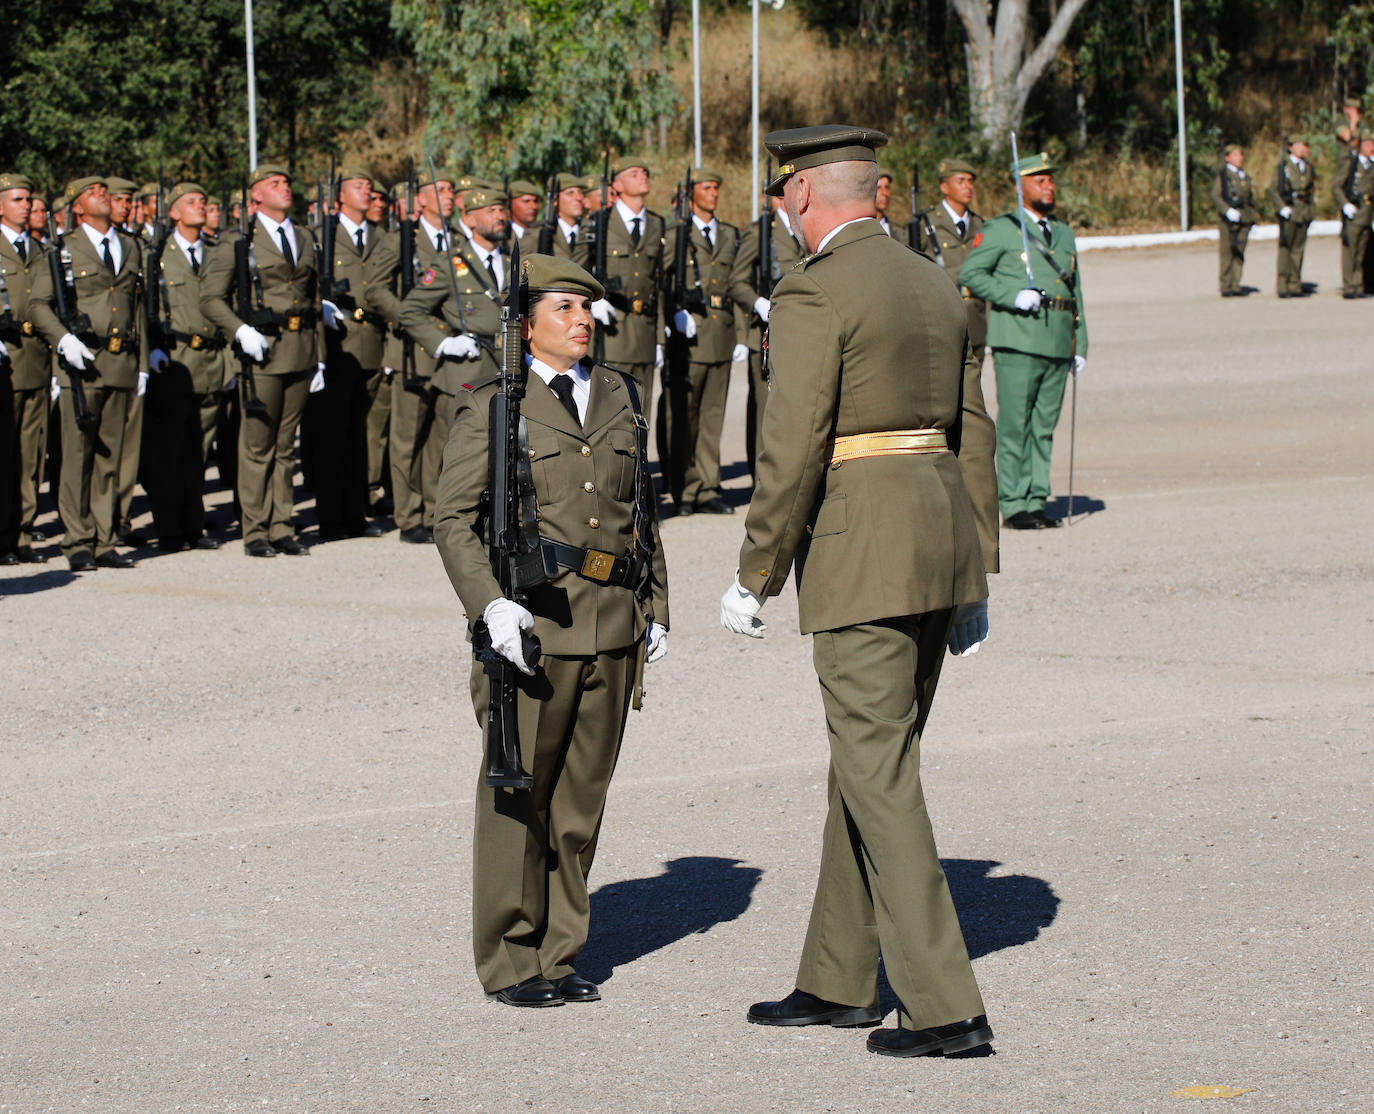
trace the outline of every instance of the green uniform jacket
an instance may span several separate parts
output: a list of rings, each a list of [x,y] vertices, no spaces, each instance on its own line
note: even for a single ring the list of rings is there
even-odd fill
[[[454,240],[455,248],[451,261],[439,257],[420,274],[413,289],[402,302],[401,327],[432,357],[443,340],[463,332],[476,336],[482,351],[478,361],[438,361],[433,372],[433,386],[447,395],[458,395],[466,385],[499,373],[499,353],[501,341],[501,294],[493,289],[489,274],[469,240],[460,229]],[[453,283],[448,268],[453,267],[462,301],[461,316],[453,295]],[[510,283],[510,255],[502,249],[503,283]],[[416,237],[422,247],[432,247],[422,229]]]
[[[1277,164],[1274,182],[1270,189],[1270,199],[1275,212],[1286,206],[1292,206],[1291,222],[1301,224],[1309,223],[1315,216],[1314,196],[1316,175],[1311,159],[1304,160],[1304,169],[1300,170],[1289,155],[1285,154]]]
[[[740,243],[740,231],[734,226],[718,220],[713,246],[709,246],[701,229],[692,220],[691,241],[693,253],[687,264],[686,275],[689,287],[700,285],[705,301],[705,315],[695,313],[698,334],[689,342],[692,362],[718,363],[731,361],[736,340],[736,330],[731,293],[731,274]],[[675,270],[676,224],[669,226],[665,234],[664,274],[670,278]]]
[[[87,344],[96,353],[94,386],[134,389],[139,371],[147,368],[148,340],[142,329],[143,263],[143,241],[122,232],[116,232],[122,251],[119,273],[112,278],[88,236],[78,229],[60,239],[69,251],[78,312],[88,314],[97,344]],[[53,349],[68,331],[57,316],[50,271],[46,265],[35,275],[29,311],[31,320]],[[117,336],[120,352],[108,351],[108,344]]]
[[[936,265],[885,235],[877,221],[863,221],[841,229],[822,252],[805,257],[775,289],[769,320],[772,378],[738,572],[742,586],[765,598],[779,593],[795,561],[801,632],[806,633],[945,608],[987,597],[985,567],[995,565],[997,520],[992,425],[984,408],[975,361],[967,360],[968,338],[960,293]],[[829,439],[834,435],[931,428],[949,431],[961,442],[958,457],[952,452],[859,459],[827,466]]]
[[[1087,357],[1088,336],[1074,234],[1067,224],[1050,216],[1051,235],[1048,250],[1067,280],[1062,279],[1048,260],[1035,248],[1034,240],[1045,243],[1039,225],[1027,219],[1027,237],[1031,239],[1030,258],[1035,286],[1051,298],[1076,300],[1078,308],[1077,329],[1070,309],[1043,307],[1032,315],[1015,310],[1015,296],[1027,285],[1020,226],[1015,213],[1008,213],[985,223],[959,273],[958,282],[988,304],[987,345],[994,349],[1008,349],[1054,359],[1067,359],[1075,355]]]
[[[604,330],[606,358],[613,365],[654,363],[657,345],[663,341],[660,291],[663,280],[665,252],[665,224],[662,217],[646,208],[642,211],[645,221],[639,245],[635,248],[628,230],[613,204],[606,222],[606,259],[607,279],[620,279],[620,288],[608,290],[607,299],[617,311],[618,319],[615,325]],[[584,218],[583,229],[592,221]]]
[[[944,204],[938,204],[925,211],[924,215],[934,229],[940,249],[940,260],[953,281],[959,284],[962,267],[972,249],[985,222],[981,217],[970,209],[965,212],[965,230],[962,238]],[[968,314],[971,344],[980,351],[986,343],[987,329],[987,305],[982,299],[974,297],[967,286],[961,285],[961,293],[964,297]],[[935,259],[933,246],[926,243],[929,237],[924,221],[919,226],[922,249]]]
[[[193,341],[163,336],[164,346],[172,362],[187,369],[193,392],[207,394],[223,388],[226,364],[221,334],[212,322],[204,316],[201,307],[201,277],[192,270],[188,259],[174,238],[169,236],[160,259],[165,300],[159,307],[159,318],[164,328],[212,342],[216,347],[193,347]],[[203,250],[201,275],[205,275],[209,257],[220,251],[228,251],[232,257],[232,247],[209,246],[202,240],[200,246]]]
[[[259,330],[272,337],[265,364],[255,368],[255,374],[284,375],[315,370],[325,351],[319,303],[318,276],[313,240],[292,222],[294,265],[288,266],[274,237],[268,234],[266,227],[255,218],[252,244],[261,280],[262,305],[278,317],[275,329]],[[233,242],[228,242],[211,254],[201,276],[202,313],[217,326],[230,344],[242,322],[235,313]],[[293,331],[288,328],[288,321],[299,317],[300,329]]]
[[[9,320],[0,329],[0,337],[8,351],[7,367],[14,390],[33,390],[47,386],[52,373],[51,349],[28,316],[38,274],[47,272],[48,266],[44,247],[32,237],[28,237],[27,260],[22,262],[13,249],[7,236],[0,234],[0,275],[3,279],[8,306]],[[6,308],[0,304],[0,313]]]
[[[383,366],[383,355],[386,336],[385,320],[375,311],[369,312],[367,286],[370,276],[368,262],[382,250],[381,243],[386,234],[378,227],[369,225],[365,236],[363,253],[359,253],[356,243],[339,222],[337,216],[332,216],[335,225],[334,244],[334,277],[336,282],[348,281],[348,288],[344,295],[353,299],[358,309],[350,313],[341,307],[343,328],[328,338],[330,345],[356,361],[359,368],[373,372]]]
[[[744,341],[752,351],[759,351],[762,333],[758,319],[754,312],[754,304],[760,295],[758,288],[759,229],[757,222],[753,222],[743,232],[729,279],[730,294],[746,324],[743,331]],[[801,257],[801,247],[782,220],[775,215],[771,221],[771,235],[773,255],[772,278],[774,286]]]
[[[522,413],[527,423],[541,537],[624,556],[631,550],[636,434],[632,408],[622,375],[606,367],[593,367],[586,421],[582,428],[536,374],[530,371]],[[471,622],[477,620],[491,601],[503,595],[491,570],[487,549],[475,528],[483,493],[488,487],[489,410],[500,379],[487,378],[460,392],[456,416],[445,450],[437,497],[435,537],[445,568]],[[546,654],[582,657],[631,646],[642,637],[649,619],[668,627],[667,577],[662,548],[655,550],[653,595],[640,605],[629,588],[604,586],[568,570],[534,591],[527,605],[535,617],[534,631]],[[658,545],[657,521],[652,528]]]
[[[1342,207],[1348,203],[1355,205],[1358,211],[1355,217],[1348,222],[1358,228],[1370,226],[1374,218],[1374,163],[1367,167],[1360,165],[1358,156],[1352,154],[1349,159],[1345,160],[1333,186],[1333,192],[1338,205]],[[1358,166],[1352,180],[1350,172],[1352,159]],[[1346,220],[1342,212],[1340,218]],[[1352,188],[1347,190],[1348,182]]]
[[[1253,180],[1249,174],[1223,163],[1213,180],[1212,199],[1220,220],[1226,224],[1224,215],[1228,209],[1234,207],[1241,212],[1240,224],[1253,225],[1259,221],[1259,213],[1256,203]],[[1222,189],[1223,176],[1227,184],[1226,191]]]

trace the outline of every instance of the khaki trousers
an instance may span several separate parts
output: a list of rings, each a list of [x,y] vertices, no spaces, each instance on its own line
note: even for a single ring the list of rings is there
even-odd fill
[[[131,390],[129,394],[128,408],[118,470],[119,506],[119,524],[127,526],[131,521],[131,509],[139,474],[144,424],[144,398],[138,396]]]
[[[83,385],[88,408],[98,421],[89,431],[81,431],[76,423],[70,386],[65,384],[60,399],[63,449],[58,504],[65,531],[61,547],[63,554],[69,557],[78,550],[91,551],[98,556],[115,548],[114,536],[119,520],[120,465],[128,422],[127,415],[132,389]]]
[[[491,789],[484,785],[485,751],[480,762],[476,796],[473,862],[473,940],[477,975],[486,991],[493,992],[540,975],[553,981],[570,974],[588,935],[590,908],[587,880],[596,848],[608,788],[617,760],[631,697],[637,657],[634,647],[583,658],[544,657],[533,678],[522,677],[517,710],[523,762],[536,781],[532,790]],[[490,684],[480,665],[474,662],[470,684],[478,723],[485,729]]]
[[[294,481],[296,465],[296,435],[307,400],[313,370],[279,375],[255,374],[254,381],[258,395],[268,411],[265,416],[242,413],[239,434],[238,492],[241,509],[242,536],[245,543],[261,539],[276,541],[293,534]]]
[[[422,396],[406,390],[402,384],[402,376],[399,372],[391,377],[391,395],[389,445],[394,517],[398,529],[402,531],[424,524],[432,525],[437,491],[438,468],[428,442],[434,437],[435,405],[436,394],[431,388]],[[441,460],[442,448],[441,442],[436,448]]]
[[[0,421],[3,428],[4,453],[0,475],[5,476],[5,490],[0,495],[0,553],[32,544],[32,532],[37,516],[49,414],[47,387],[24,390],[10,388],[6,378],[0,391],[8,395]]]
[[[1281,235],[1277,257],[1277,293],[1299,295],[1303,292],[1301,275],[1308,233],[1308,222],[1290,222],[1280,224]]]
[[[1344,294],[1361,294],[1364,288],[1364,259],[1370,238],[1371,228],[1369,221],[1358,220],[1344,222],[1342,228],[1342,277]]]
[[[758,446],[761,441],[764,407],[768,394],[768,384],[763,375],[762,352],[750,348],[748,359],[748,387],[749,391],[746,409],[746,456],[751,477],[755,476],[755,466]]]
[[[383,371],[378,370],[367,379],[365,388],[367,399],[366,438],[366,462],[367,502],[369,507],[384,495],[384,469],[388,440],[392,395],[388,380]]]
[[[1244,258],[1251,226],[1247,225],[1233,225],[1223,220],[1219,226],[1219,288],[1222,293],[1239,293],[1242,288],[1241,280]]]
[[[690,456],[686,466],[683,503],[705,502],[721,494],[721,456],[720,447],[731,368],[731,362],[701,363],[694,361],[689,364],[690,393],[687,443],[690,447]]]
[[[813,637],[813,661],[821,687],[831,751],[829,801],[818,882],[796,982],[797,988],[827,1000],[864,1007],[876,1003],[878,963],[881,955],[890,985],[901,1001],[903,1027],[922,1028],[963,1020],[985,1012],[938,855],[924,799],[919,768],[919,740],[933,699],[954,610],[943,610],[816,633]]]

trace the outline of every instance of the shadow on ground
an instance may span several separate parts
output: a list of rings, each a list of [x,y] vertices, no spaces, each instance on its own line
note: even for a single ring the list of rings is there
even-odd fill
[[[705,856],[677,858],[665,864],[665,872],[654,877],[619,881],[602,887],[591,895],[591,934],[577,962],[578,973],[596,982],[606,981],[617,967],[629,964],[691,934],[704,932],[716,925],[737,919],[747,908],[763,871],[742,865],[739,860]]]
[[[1083,516],[1106,510],[1105,500],[1088,495],[1074,494],[1073,507],[1075,520]],[[1045,510],[1049,517],[1056,519],[1067,518],[1069,507],[1068,495],[1051,497],[1046,503]]]
[[[49,568],[43,571],[0,578],[0,596],[13,595],[27,595],[64,586],[78,580],[77,576],[64,568]]]

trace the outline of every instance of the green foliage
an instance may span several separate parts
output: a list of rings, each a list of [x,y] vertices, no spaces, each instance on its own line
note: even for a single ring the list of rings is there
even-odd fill
[[[1337,20],[1327,41],[1334,50],[1336,63],[1346,78],[1345,83],[1352,93],[1362,87],[1364,91],[1363,104],[1367,111],[1374,107],[1374,3],[1351,5]],[[1351,95],[1345,99],[1358,102],[1359,97]]]
[[[493,173],[543,174],[578,159],[589,168],[607,147],[621,152],[637,144],[644,130],[677,107],[679,94],[655,58],[659,34],[650,0],[530,0],[518,5],[504,0],[392,0],[392,24],[412,42],[419,71],[428,79],[431,109],[427,141],[446,158]]]

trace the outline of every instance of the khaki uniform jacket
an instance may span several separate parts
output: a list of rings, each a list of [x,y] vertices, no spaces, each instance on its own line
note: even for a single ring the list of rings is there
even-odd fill
[[[336,217],[332,216],[335,225],[334,244],[334,277],[336,282],[348,281],[348,288],[344,296],[353,300],[358,308],[352,312],[339,307],[344,318],[342,329],[334,331],[328,338],[330,345],[356,360],[357,366],[368,371],[374,371],[382,367],[386,335],[385,323],[374,311],[368,312],[367,284],[372,275],[367,264],[382,250],[382,241],[386,234],[379,227],[368,224],[364,242],[364,251],[360,254],[356,245]]]
[[[821,252],[805,257],[776,288],[770,313],[771,384],[738,573],[742,586],[765,598],[778,594],[795,563],[802,634],[934,610],[987,597],[985,568],[996,559],[996,500],[992,426],[984,408],[976,363],[967,359],[968,337],[959,291],[936,265],[885,235],[879,223],[865,220],[843,228]],[[929,428],[948,430],[961,451],[860,459],[827,466],[831,436]]]
[[[608,368],[594,367],[586,419],[581,429],[552,391],[531,371],[521,414],[527,421],[541,537],[621,555],[631,552],[636,434],[632,408],[622,375]],[[488,484],[489,411],[500,380],[487,378],[460,392],[455,419],[445,451],[437,498],[435,535],[442,560],[471,623],[480,618],[487,605],[502,594],[490,566],[485,543],[474,530],[482,495]],[[534,631],[546,654],[582,657],[630,646],[643,637],[649,619],[669,626],[666,568],[661,548],[655,548],[652,598],[639,603],[629,588],[603,586],[568,570],[534,591],[527,605],[535,617]],[[657,520],[652,526],[657,547]]]
[[[201,277],[206,273],[209,257],[218,252],[228,251],[232,257],[232,247],[210,246],[201,241],[203,251],[200,276],[193,271],[185,254],[174,238],[168,236],[160,259],[165,299],[159,296],[158,317],[164,328],[216,343],[215,348],[193,347],[194,342],[164,337],[165,348],[172,363],[184,367],[189,374],[192,390],[199,394],[207,394],[222,389],[225,377],[225,347],[219,343],[221,335],[214,323],[204,316],[201,307]]]
[[[1358,156],[1352,154],[1349,159],[1344,160],[1332,189],[1338,206],[1343,207],[1346,203],[1354,204],[1358,211],[1355,217],[1348,222],[1357,228],[1370,226],[1374,221],[1374,161],[1367,167],[1359,165],[1352,182],[1350,171],[1351,160],[1359,163]],[[1353,186],[1353,190],[1347,191],[1347,182]],[[1344,214],[1340,213],[1341,220],[1345,220]]]
[[[403,360],[402,301],[400,297],[400,238],[398,230],[379,234],[377,247],[367,260],[364,297],[368,307],[385,318],[389,326],[384,364],[400,372]],[[419,283],[419,276],[432,269],[441,278],[445,255],[436,249],[421,221],[417,220],[414,235],[416,259],[407,264],[413,267],[412,288]],[[417,343],[413,347],[417,376],[427,380],[432,376],[435,366],[434,358]],[[449,243],[456,243],[454,237],[463,235],[447,227],[445,233]]]
[[[265,364],[255,368],[256,374],[283,375],[315,370],[325,351],[319,305],[318,274],[313,240],[293,222],[295,266],[288,266],[274,237],[268,234],[265,226],[255,218],[251,231],[253,250],[261,280],[263,305],[281,318],[301,317],[301,329],[292,331],[280,321],[273,330],[264,330],[272,339]],[[219,328],[230,344],[242,322],[235,314],[234,243],[227,242],[211,256],[201,275],[202,313]]]
[[[581,221],[576,228],[576,242],[570,247],[560,225],[556,226],[553,237],[553,257],[570,260],[585,269],[590,270],[591,260],[591,244],[585,228],[586,221]]]
[[[1300,171],[1290,156],[1286,154],[1277,163],[1274,181],[1270,189],[1270,199],[1276,213],[1285,206],[1292,206],[1291,222],[1298,224],[1306,224],[1315,218],[1314,196],[1316,175],[1311,159],[1304,160],[1304,169]]]
[[[752,222],[743,232],[730,276],[730,294],[739,311],[743,326],[741,332],[749,349],[756,352],[760,350],[762,331],[759,321],[754,312],[754,303],[760,295],[758,287],[759,231],[758,222]],[[770,223],[773,254],[772,278],[774,286],[801,257],[801,246],[782,221],[775,215]]]
[[[690,288],[699,281],[706,304],[706,315],[696,314],[697,336],[689,342],[692,362],[718,363],[731,361],[736,340],[736,331],[731,292],[731,274],[740,245],[740,231],[734,226],[718,220],[713,246],[708,246],[705,236],[692,220],[691,240],[695,255],[687,261],[686,276]],[[671,279],[675,269],[676,225],[670,225],[665,234],[666,249],[664,258],[665,274]]]
[[[1212,199],[1220,221],[1225,224],[1225,212],[1233,207],[1241,212],[1240,224],[1253,225],[1259,221],[1259,212],[1256,206],[1253,178],[1246,172],[1237,170],[1224,162],[1217,175],[1213,178]],[[1223,174],[1227,183],[1226,194],[1222,188]]]
[[[9,351],[4,370],[10,375],[12,387],[17,390],[33,390],[46,387],[51,376],[51,348],[29,317],[33,291],[38,275],[47,272],[48,266],[44,246],[29,236],[26,261],[21,261],[5,235],[0,234],[0,275],[4,282],[10,317],[8,322],[0,331],[0,339]]]
[[[617,324],[604,330],[607,361],[613,364],[653,364],[657,346],[662,343],[661,288],[665,271],[665,223],[662,217],[646,208],[642,211],[645,221],[638,248],[634,246],[628,229],[612,203],[606,222],[606,256],[607,278],[620,280],[620,289],[608,291],[607,299],[617,311]],[[593,215],[582,220],[582,230],[587,232],[595,219]],[[589,257],[585,265],[590,271],[592,243],[588,242]]]
[[[970,209],[965,213],[965,230],[962,238],[944,204],[937,204],[924,212],[934,230],[939,244],[944,267],[952,280],[959,284],[962,267],[977,240],[984,223],[983,218]],[[968,314],[971,344],[979,351],[986,343],[987,329],[987,306],[985,301],[974,296],[967,286],[961,286],[961,293],[964,298]],[[933,248],[925,244],[928,235],[923,221],[920,226],[921,240],[927,252],[934,258]]]
[[[466,385],[499,373],[502,293],[493,289],[490,275],[466,235],[459,229],[454,239],[455,248],[451,260],[440,257],[424,269],[402,304],[401,326],[432,357],[442,341],[465,331],[475,336],[482,350],[478,361],[441,360],[433,367],[432,386],[446,394],[457,395]],[[501,253],[503,289],[509,286],[510,274],[510,254],[503,246]],[[453,283],[448,267],[455,271],[462,302],[461,315],[452,295]],[[426,233],[421,248],[430,247]]]
[[[97,344],[87,344],[96,353],[94,386],[130,389],[136,387],[138,372],[147,368],[148,340],[141,328],[143,287],[143,241],[117,231],[122,253],[118,274],[112,278],[88,236],[78,229],[61,238],[70,254],[78,312],[88,314]],[[45,265],[35,276],[29,310],[34,325],[54,349],[68,330],[58,318],[49,268]],[[109,352],[108,343],[117,336],[120,352]]]

